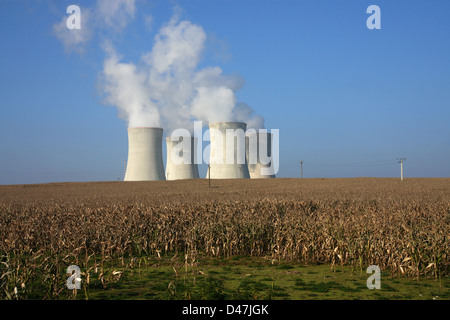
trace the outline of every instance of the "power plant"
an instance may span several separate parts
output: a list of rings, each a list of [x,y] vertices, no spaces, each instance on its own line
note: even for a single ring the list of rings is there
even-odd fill
[[[179,137],[179,141],[174,140],[170,137],[166,137],[167,152],[166,169],[166,180],[195,179],[199,178],[198,166],[195,160],[195,154],[197,138],[191,137]]]
[[[246,132],[247,123],[241,122],[217,122],[209,124],[210,138],[210,146],[209,163],[205,178],[218,179],[229,179],[250,178],[254,179],[267,178],[275,178],[275,173],[272,166],[273,159],[272,154],[273,137],[272,133],[254,131]],[[128,129],[128,161],[127,161],[124,181],[180,180],[199,178],[199,168],[196,159],[198,138],[189,136],[171,137],[166,138],[167,155],[165,172],[162,154],[162,145],[163,129],[154,127],[133,127]]]
[[[135,127],[133,128],[128,128],[128,140],[129,144],[128,151],[128,158],[126,172],[124,181],[138,181],[161,180],[165,180],[164,165],[162,155],[162,140],[163,128],[144,127]]]
[[[240,122],[218,122],[209,124],[210,132],[210,156],[209,167],[207,173],[206,178],[217,179],[225,179],[250,178],[246,159],[245,144],[245,139],[246,123]]]
[[[250,132],[246,134],[246,158],[248,165],[249,174],[251,179],[271,178],[275,178],[274,170],[271,168],[272,162],[272,134],[265,132],[258,132]]]

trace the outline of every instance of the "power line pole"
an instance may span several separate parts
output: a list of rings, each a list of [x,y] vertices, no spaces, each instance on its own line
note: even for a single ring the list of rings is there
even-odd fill
[[[401,165],[401,181],[403,181],[403,161],[407,159],[405,158],[399,158],[396,160],[399,160],[399,162]]]
[[[211,189],[211,177],[210,168],[210,164],[208,164],[208,176],[209,186]]]
[[[303,179],[303,165],[304,161],[300,161],[301,169],[301,179]]]

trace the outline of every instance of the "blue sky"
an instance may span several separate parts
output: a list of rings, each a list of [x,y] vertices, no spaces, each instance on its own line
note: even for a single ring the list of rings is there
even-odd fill
[[[219,66],[225,74],[239,74],[246,83],[235,95],[265,119],[266,129],[280,129],[280,168],[277,177],[298,177],[300,173],[299,161],[304,160],[304,177],[397,177],[401,172],[395,158],[405,157],[405,177],[450,177],[450,19],[450,1],[314,0],[226,0],[135,1],[133,14],[119,30],[98,23],[80,51],[75,47],[67,51],[52,29],[65,18],[67,5],[78,4],[82,11],[93,7],[96,1],[4,0],[0,2],[0,39],[1,47],[0,74],[0,184],[17,184],[68,181],[101,181],[122,179],[128,147],[126,121],[118,117],[117,108],[104,104],[99,88],[105,53],[100,44],[107,38],[126,62],[138,63],[141,56],[152,49],[155,36],[176,12],[185,20],[202,27],[207,36],[206,45],[198,67]],[[367,7],[374,4],[381,8],[381,30],[370,30],[366,27]],[[201,176],[206,171],[202,165]]]

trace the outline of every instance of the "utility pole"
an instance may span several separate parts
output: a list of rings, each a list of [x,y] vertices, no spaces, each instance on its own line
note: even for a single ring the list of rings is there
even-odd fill
[[[209,186],[211,189],[211,182],[210,184],[211,180],[210,168],[210,164],[208,164],[208,176],[209,180],[208,178],[209,182]]]
[[[300,161],[301,169],[301,179],[303,179],[303,165],[304,161]]]
[[[401,181],[403,181],[403,161],[407,159],[405,158],[399,158],[396,160],[399,160],[399,162],[401,165]]]
[[[124,178],[125,180],[127,165],[127,160],[125,160],[124,163]]]

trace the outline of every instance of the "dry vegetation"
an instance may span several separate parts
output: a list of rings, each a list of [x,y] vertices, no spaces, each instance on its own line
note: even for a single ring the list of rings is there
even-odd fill
[[[0,186],[0,298],[57,298],[62,294],[67,277],[64,272],[71,263],[82,267],[85,290],[94,277],[104,286],[120,277],[119,271],[146,262],[146,257],[170,253],[176,253],[193,260],[197,254],[226,257],[236,255],[261,256],[278,260],[297,261],[307,264],[346,264],[360,269],[374,263],[394,275],[440,277],[449,275],[450,195],[450,179],[408,179],[403,182],[396,179],[289,179],[212,181],[213,188],[209,188],[207,180],[164,182],[111,182]]]

